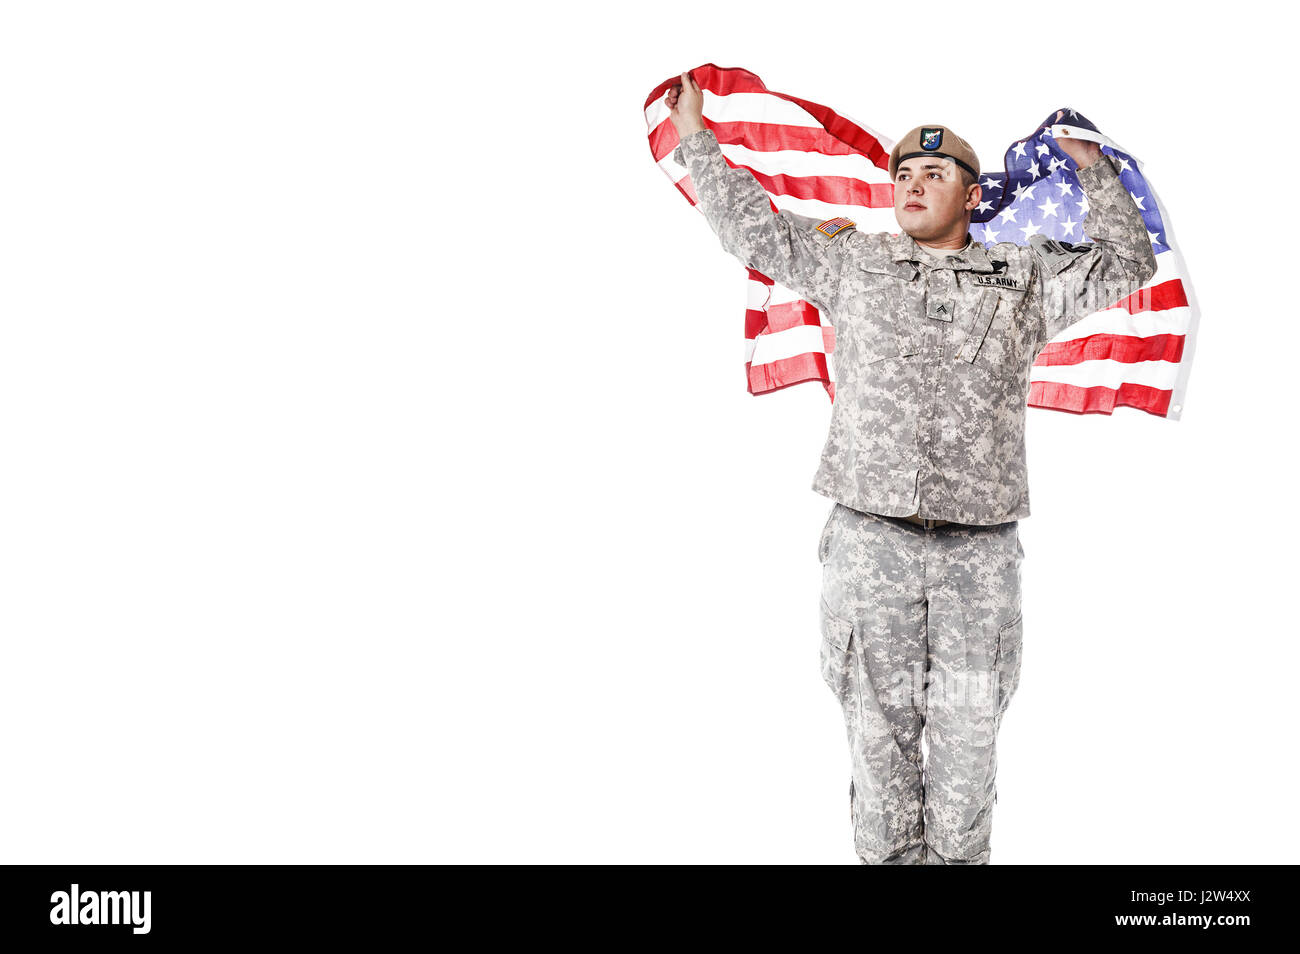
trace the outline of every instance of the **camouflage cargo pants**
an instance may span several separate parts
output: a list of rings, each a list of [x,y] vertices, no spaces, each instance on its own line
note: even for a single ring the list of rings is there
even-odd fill
[[[988,864],[996,768],[995,742],[1001,719],[1020,679],[1022,634],[1020,572],[1023,555],[1016,521],[981,527],[953,525],[931,528],[834,505],[818,545],[823,571],[821,606],[821,660],[824,679],[842,705],[851,753],[850,804],[856,854],[866,864]]]

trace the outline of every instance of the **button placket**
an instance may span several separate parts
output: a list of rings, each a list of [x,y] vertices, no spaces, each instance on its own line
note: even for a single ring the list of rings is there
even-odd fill
[[[938,412],[945,341],[952,326],[950,307],[949,319],[933,322],[927,320],[924,325],[922,416],[918,426],[922,473],[926,476],[921,480],[923,504],[926,497],[924,490],[933,471],[934,448],[938,445],[940,417]],[[953,303],[957,298],[953,272],[948,269],[930,269],[926,275],[926,314],[930,315],[932,301]]]

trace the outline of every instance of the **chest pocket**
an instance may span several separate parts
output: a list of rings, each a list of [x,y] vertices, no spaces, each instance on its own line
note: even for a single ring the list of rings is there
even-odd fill
[[[861,331],[859,348],[862,364],[872,364],[888,358],[913,355],[919,352],[912,315],[918,289],[912,285],[919,272],[911,263],[897,263],[880,256],[872,256],[859,260],[856,281],[858,294],[846,305]]]
[[[1016,318],[1024,296],[1022,292],[985,288],[975,303],[968,307],[964,338],[955,359],[981,366],[994,373],[1009,373],[1018,370],[1023,352],[1020,330]]]
[[[868,300],[863,296],[847,302],[845,309],[849,320],[837,330],[837,352],[844,346],[843,354],[851,354],[854,361],[860,365],[871,365],[892,357],[898,357],[903,353],[891,317],[872,310]]]

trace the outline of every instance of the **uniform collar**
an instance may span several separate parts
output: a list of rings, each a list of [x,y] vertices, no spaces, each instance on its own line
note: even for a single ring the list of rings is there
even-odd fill
[[[951,268],[955,270],[968,270],[987,273],[993,272],[993,268],[985,247],[974,240],[972,235],[968,232],[968,247],[961,251],[948,253],[958,260],[952,263],[933,261],[918,246],[915,240],[905,232],[901,232],[891,238],[892,259],[896,262],[908,261],[918,263],[924,262],[934,268]]]

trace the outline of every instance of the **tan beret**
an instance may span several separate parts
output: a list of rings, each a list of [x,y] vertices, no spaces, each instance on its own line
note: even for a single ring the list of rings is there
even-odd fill
[[[891,180],[895,178],[898,165],[906,159],[921,156],[940,156],[950,159],[967,170],[978,180],[980,173],[979,160],[969,143],[944,126],[936,125],[917,126],[900,140],[890,153],[889,170]]]

